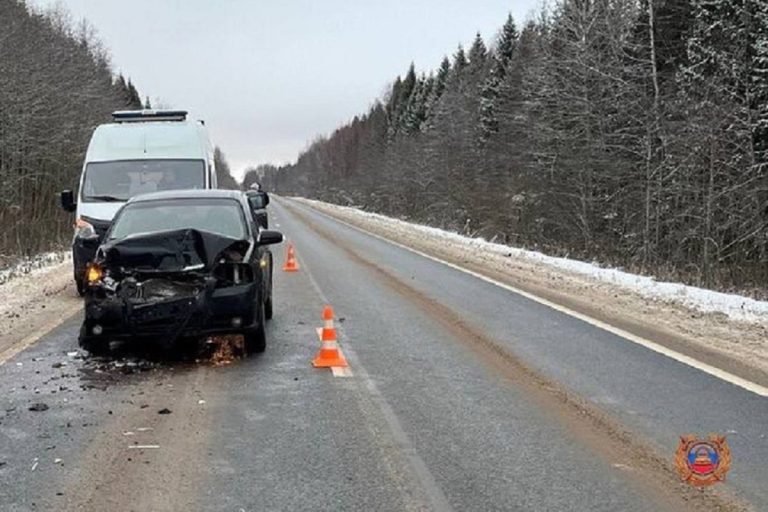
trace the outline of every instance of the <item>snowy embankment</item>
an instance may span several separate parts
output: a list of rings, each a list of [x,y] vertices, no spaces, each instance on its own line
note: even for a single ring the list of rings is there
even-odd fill
[[[293,198],[299,203],[377,235],[464,268],[487,276],[587,316],[720,365],[747,373],[758,370],[768,384],[768,303],[737,295],[722,293],[677,283],[659,282],[651,278],[572,259],[551,257],[544,254],[467,237],[431,227],[407,222],[360,210],[302,198]]]
[[[441,240],[465,247],[472,252],[480,251],[506,258],[520,259],[582,275],[599,282],[608,283],[635,293],[650,300],[675,303],[703,313],[721,313],[735,320],[750,322],[768,322],[768,301],[760,301],[734,294],[728,294],[678,283],[660,282],[651,277],[634,274],[611,268],[605,268],[592,263],[565,258],[548,256],[542,253],[489,242],[481,238],[471,238],[452,232],[424,225],[409,222],[353,208],[329,204],[318,201],[301,198],[300,201],[322,209],[332,209],[379,223],[387,224],[399,231],[406,230],[437,240]]]
[[[19,277],[24,276],[39,270],[44,270],[50,267],[71,259],[71,254],[68,250],[67,251],[51,252],[42,253],[32,257],[22,259],[14,264],[5,268],[0,268],[0,285],[4,284],[10,280]]]
[[[76,294],[73,282],[71,256],[68,251],[44,253],[18,262],[12,266],[0,270],[0,365],[24,345],[28,339],[49,330],[62,321],[70,317],[80,309],[82,301]]]

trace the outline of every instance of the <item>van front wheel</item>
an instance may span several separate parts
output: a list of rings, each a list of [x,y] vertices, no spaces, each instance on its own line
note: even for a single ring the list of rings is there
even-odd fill
[[[83,278],[76,278],[75,281],[77,292],[80,297],[84,297],[86,290],[86,286]]]

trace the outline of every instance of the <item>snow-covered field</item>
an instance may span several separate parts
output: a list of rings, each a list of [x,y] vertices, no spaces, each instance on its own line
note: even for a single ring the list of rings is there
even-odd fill
[[[618,326],[638,330],[643,335],[685,345],[737,360],[746,366],[768,372],[768,302],[676,283],[658,281],[653,278],[604,267],[588,262],[548,256],[541,253],[499,244],[352,208],[301,198],[292,198],[305,205],[383,237],[500,280]]]

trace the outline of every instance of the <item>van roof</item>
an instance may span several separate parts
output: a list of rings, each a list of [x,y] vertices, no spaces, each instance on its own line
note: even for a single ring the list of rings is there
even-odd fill
[[[154,121],[150,122],[112,123],[100,125],[94,132],[86,154],[86,162],[146,159],[206,159],[209,148],[204,126],[200,122],[188,121],[162,122]]]

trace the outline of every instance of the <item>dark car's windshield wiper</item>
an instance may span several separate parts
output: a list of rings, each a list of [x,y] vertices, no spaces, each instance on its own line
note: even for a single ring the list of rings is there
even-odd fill
[[[113,202],[124,202],[127,200],[126,199],[113,196],[109,195],[96,195],[94,196],[87,196],[87,199],[96,200],[96,201]]]

